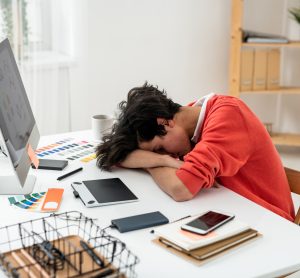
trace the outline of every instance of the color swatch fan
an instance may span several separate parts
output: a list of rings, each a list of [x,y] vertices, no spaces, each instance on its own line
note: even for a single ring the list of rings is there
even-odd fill
[[[37,192],[39,193],[35,193],[24,195],[18,195],[10,197],[8,199],[11,205],[13,205],[20,208],[30,210],[37,211],[45,196],[46,192]]]
[[[59,208],[64,190],[65,189],[59,188],[49,188],[47,192],[43,192],[35,193],[24,195],[20,195],[9,197],[8,199],[11,205],[19,208],[24,209],[31,211],[42,212],[50,212],[57,211]]]

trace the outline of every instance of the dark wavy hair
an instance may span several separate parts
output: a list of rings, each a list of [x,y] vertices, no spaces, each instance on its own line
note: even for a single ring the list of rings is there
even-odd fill
[[[109,170],[115,165],[123,161],[129,153],[138,148],[138,142],[152,140],[156,135],[161,136],[165,135],[166,133],[164,126],[157,123],[157,118],[172,119],[179,110],[181,106],[168,98],[165,91],[160,91],[157,87],[150,85],[146,82],[143,86],[134,88],[130,90],[127,96],[127,101],[122,101],[119,105],[120,113],[116,123],[114,125],[111,132],[103,137],[103,142],[99,144],[96,150],[97,160],[97,166],[104,170]]]

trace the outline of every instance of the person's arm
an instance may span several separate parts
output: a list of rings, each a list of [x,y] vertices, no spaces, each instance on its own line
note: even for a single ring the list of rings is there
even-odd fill
[[[176,171],[183,163],[183,162],[168,155],[155,153],[150,151],[140,150],[136,150],[131,152],[121,164],[122,167],[131,168],[143,168],[148,171],[154,180],[159,186],[162,190],[172,197],[176,201],[185,201],[194,197],[190,192],[176,175]]]
[[[154,168],[148,168],[146,169],[151,175],[154,180],[159,186],[162,190],[172,197],[175,201],[185,201],[189,200],[193,198],[193,194],[189,191],[179,178],[177,177],[175,168],[165,167],[158,167]]]
[[[121,166],[127,168],[147,168],[160,167],[164,166],[178,169],[182,164],[183,162],[168,155],[164,154],[159,154],[154,152],[142,150],[139,149],[132,152],[127,156],[125,160],[120,163]]]

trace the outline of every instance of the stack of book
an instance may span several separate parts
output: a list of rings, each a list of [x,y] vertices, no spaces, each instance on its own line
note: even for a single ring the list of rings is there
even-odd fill
[[[243,42],[252,43],[287,43],[289,42],[287,38],[283,36],[277,35],[268,34],[259,32],[244,30],[243,33]]]
[[[158,228],[154,231],[157,236],[155,242],[162,246],[167,248],[174,253],[185,256],[188,259],[194,259],[198,261],[203,261],[249,240],[258,237],[259,232],[251,228],[247,224],[235,219],[229,222],[206,235],[201,235],[180,229],[182,225],[192,220],[190,219],[186,220],[181,221],[162,226]]]

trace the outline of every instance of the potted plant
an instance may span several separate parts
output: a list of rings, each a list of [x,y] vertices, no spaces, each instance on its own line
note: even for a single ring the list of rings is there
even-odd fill
[[[290,10],[289,8],[289,13],[290,13],[295,21],[299,24],[300,24],[300,8],[291,8]]]

